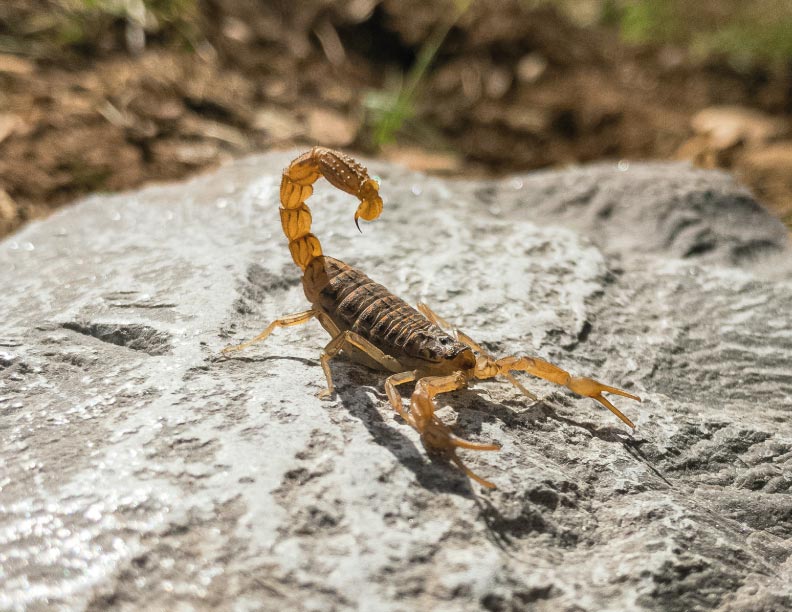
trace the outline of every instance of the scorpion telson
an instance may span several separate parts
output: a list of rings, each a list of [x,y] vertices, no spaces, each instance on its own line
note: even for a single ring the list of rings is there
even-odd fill
[[[366,169],[346,154],[321,147],[315,147],[294,160],[283,173],[280,192],[282,226],[294,261],[303,271],[302,284],[311,309],[273,321],[261,334],[247,342],[224,349],[224,353],[240,350],[266,338],[276,328],[298,325],[316,318],[332,337],[319,358],[328,384],[322,397],[330,397],[334,391],[329,361],[341,351],[354,361],[372,368],[391,372],[383,385],[391,405],[404,421],[417,430],[426,449],[447,456],[469,477],[485,487],[494,488],[494,484],[473,473],[457,456],[456,448],[495,452],[501,445],[470,442],[457,436],[436,415],[435,395],[465,388],[472,379],[486,379],[502,376],[533,400],[538,399],[514,377],[512,372],[524,372],[568,388],[575,393],[595,399],[633,429],[633,423],[602,395],[606,392],[640,401],[639,397],[589,378],[576,377],[556,366],[536,357],[508,357],[496,359],[460,330],[452,327],[422,303],[415,309],[358,270],[336,259],[323,255],[319,241],[310,231],[312,216],[304,201],[312,194],[314,181],[322,177],[339,189],[356,197],[360,202],[354,215],[355,224],[360,219],[371,221],[379,216],[383,207],[377,182],[370,178]],[[406,409],[396,386],[415,381],[415,389]]]

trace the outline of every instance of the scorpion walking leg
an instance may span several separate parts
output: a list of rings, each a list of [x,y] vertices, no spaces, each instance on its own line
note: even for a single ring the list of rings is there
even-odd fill
[[[514,371],[523,371],[543,379],[568,388],[576,394],[594,399],[607,408],[631,428],[635,430],[635,425],[607,399],[601,393],[607,392],[641,402],[640,398],[623,390],[603,384],[590,378],[572,376],[564,370],[539,358],[525,357],[511,357],[501,358],[495,362],[499,369],[499,373]]]
[[[235,351],[241,350],[255,343],[266,339],[275,328],[280,327],[286,327],[298,325],[305,323],[317,315],[314,310],[309,310],[303,312],[285,316],[270,323],[264,331],[254,338],[248,341],[238,345],[225,347],[222,351],[225,354]]]
[[[409,413],[404,408],[402,399],[395,387],[398,385],[414,381],[417,377],[417,370],[393,374],[386,379],[384,387],[387,395],[392,406],[403,419],[409,424],[415,427],[413,420]]]
[[[435,451],[449,458],[469,477],[485,487],[490,488],[495,488],[494,484],[478,476],[467,467],[456,454],[456,448],[484,451],[497,451],[502,447],[498,444],[486,444],[471,442],[458,437],[441,421],[434,414],[436,406],[433,398],[438,394],[452,391],[465,387],[467,383],[467,377],[462,371],[447,376],[422,378],[418,382],[411,398],[410,413],[411,424],[421,435],[421,439],[427,450]]]
[[[439,327],[446,330],[450,330],[458,341],[468,346],[475,351],[484,355],[489,355],[486,351],[466,334],[431,310],[429,306],[422,302],[418,302],[417,308],[430,322]]]
[[[397,360],[387,355],[360,335],[350,330],[346,330],[333,338],[325,347],[320,359],[321,365],[326,376],[327,388],[319,394],[321,398],[330,397],[334,392],[334,385],[332,379],[332,375],[329,365],[329,361],[342,350],[357,349],[388,371],[402,369]]]
[[[452,331],[456,339],[469,347],[486,359],[493,359],[490,354],[471,338],[459,329],[448,322],[432,311],[427,304],[419,302],[417,305],[418,310],[431,322],[439,327]],[[525,395],[534,401],[538,401],[537,397],[517,380],[510,372],[498,372]]]

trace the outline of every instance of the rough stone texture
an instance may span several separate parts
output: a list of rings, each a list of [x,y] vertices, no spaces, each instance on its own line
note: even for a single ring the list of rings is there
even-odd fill
[[[605,165],[483,182],[446,182],[371,163],[384,182],[385,214],[356,234],[350,199],[324,185],[310,201],[325,251],[361,268],[409,301],[423,299],[497,354],[532,353],[642,395],[644,404],[616,401],[639,426],[634,435],[599,406],[540,381],[526,381],[544,400],[532,404],[505,382],[489,382],[444,398],[443,414],[468,438],[503,443],[500,453],[466,453],[468,464],[500,487],[484,492],[443,461],[429,461],[415,433],[393,415],[382,390],[383,375],[337,359],[333,366],[340,395],[324,403],[315,396],[324,383],[317,356],[327,338],[317,323],[277,332],[266,342],[230,360],[217,357],[222,346],[255,335],[270,319],[307,307],[279,225],[276,201],[279,171],[293,154],[251,158],[189,183],[88,200],[30,227],[0,244],[3,325],[0,331],[0,609],[315,610],[662,610],[781,611],[792,607],[792,260],[783,230],[725,175],[666,164]]]

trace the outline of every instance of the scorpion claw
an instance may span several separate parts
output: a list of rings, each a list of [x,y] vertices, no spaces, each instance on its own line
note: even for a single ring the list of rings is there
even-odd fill
[[[641,398],[637,396],[620,389],[600,383],[590,378],[570,377],[567,387],[574,392],[580,395],[594,399],[609,410],[627,425],[634,430],[636,428],[633,422],[628,418],[606,398],[601,393],[607,392],[634,400],[640,402]]]
[[[627,425],[635,431],[636,427],[632,421],[627,417],[607,399],[600,393],[595,395],[590,396],[608,409]],[[640,401],[640,399],[634,396],[626,395],[627,396]]]
[[[450,459],[466,474],[466,476],[475,481],[485,488],[492,489],[496,488],[495,484],[479,476],[469,469],[456,454],[453,450],[449,455]]]
[[[470,450],[485,451],[497,451],[501,449],[501,445],[496,443],[479,443],[468,441],[451,434],[449,440],[452,446]]]
[[[492,489],[496,488],[494,484],[477,475],[465,465],[455,452],[457,448],[480,451],[497,451],[501,449],[501,445],[496,443],[480,443],[468,441],[453,434],[445,425],[438,422],[433,422],[424,431],[421,437],[423,443],[428,451],[437,453],[453,462],[470,478],[486,488]]]

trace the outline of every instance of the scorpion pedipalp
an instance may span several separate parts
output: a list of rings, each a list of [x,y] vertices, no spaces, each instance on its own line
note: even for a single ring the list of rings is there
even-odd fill
[[[464,463],[457,455],[453,448],[448,454],[449,458],[470,478],[484,487],[490,489],[495,489],[497,485],[479,476],[464,464]],[[500,445],[496,448],[490,449],[478,449],[481,450],[500,450]]]
[[[420,380],[412,397],[410,411],[405,410],[400,396],[396,390],[397,385],[415,381],[418,375],[418,371],[412,371],[390,375],[385,383],[386,393],[392,406],[404,420],[419,432],[422,443],[427,450],[451,460],[470,478],[487,488],[495,488],[494,484],[477,475],[465,465],[455,452],[457,448],[480,451],[497,451],[502,447],[498,444],[472,442],[461,438],[452,433],[450,429],[435,416],[434,394],[455,390],[463,382],[459,376],[424,378]]]
[[[466,466],[456,452],[457,448],[479,451],[497,451],[501,450],[501,445],[496,443],[479,443],[466,440],[454,435],[447,426],[435,417],[432,422],[421,435],[422,442],[429,452],[433,452],[452,460],[468,476],[486,488],[494,489],[495,485],[489,481],[479,476]]]
[[[499,359],[495,362],[499,369],[498,374],[504,375],[512,371],[523,371],[543,379],[565,387],[579,395],[592,398],[611,411],[630,428],[635,429],[635,424],[602,395],[603,392],[613,393],[640,402],[641,398],[628,392],[599,382],[590,378],[572,376],[566,371],[542,359],[534,357],[519,357],[513,356]]]

